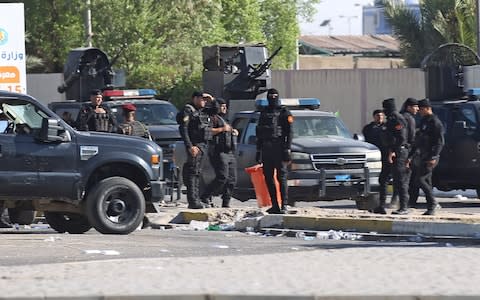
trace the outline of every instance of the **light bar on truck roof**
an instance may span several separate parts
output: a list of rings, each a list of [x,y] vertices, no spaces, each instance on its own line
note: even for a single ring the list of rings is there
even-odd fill
[[[320,100],[316,98],[281,98],[280,101],[280,105],[286,106],[303,107],[316,107],[320,106]],[[256,100],[256,106],[260,106],[264,107],[268,106],[268,100],[266,99],[260,99]]]
[[[157,94],[155,89],[132,89],[130,90],[104,90],[103,92],[103,96],[106,97],[125,97],[144,96],[154,96]]]
[[[470,96],[474,96],[472,95],[479,96],[480,96],[480,88],[472,88],[470,89],[469,89],[467,93]]]

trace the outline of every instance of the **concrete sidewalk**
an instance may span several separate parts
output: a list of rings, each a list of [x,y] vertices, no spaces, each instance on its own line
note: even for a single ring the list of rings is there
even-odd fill
[[[373,232],[391,234],[421,234],[429,236],[452,236],[480,238],[480,215],[451,213],[442,210],[435,216],[422,216],[423,210],[411,209],[411,214],[402,216],[394,215],[379,215],[355,209],[333,209],[313,207],[292,208],[287,215],[268,215],[264,209],[251,207],[247,208],[231,208],[227,209],[217,208],[211,208],[199,210],[192,210],[180,207],[161,207],[161,213],[148,215],[152,227],[157,228],[163,226],[176,226],[174,224],[189,224],[192,220],[208,222],[212,224],[230,224],[231,229],[243,231],[249,227],[255,230],[260,230],[264,228],[277,228],[299,230],[335,230],[365,232]]]

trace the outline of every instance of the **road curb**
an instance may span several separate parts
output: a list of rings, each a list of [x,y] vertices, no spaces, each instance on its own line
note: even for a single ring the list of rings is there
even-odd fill
[[[359,218],[349,217],[327,216],[289,215],[264,215],[264,216],[245,218],[235,222],[235,230],[244,231],[249,227],[253,228],[257,230],[263,228],[278,228],[300,230],[314,230],[318,231],[331,230],[335,230],[365,232],[374,232],[390,234],[420,234],[432,236],[480,237],[480,223],[473,223],[471,219],[467,218],[464,220],[458,218],[452,219],[447,218],[436,220],[409,220],[404,218],[396,219],[391,218],[379,219],[375,217],[367,218],[368,217]],[[192,220],[201,221],[213,221],[212,212],[204,211],[181,211],[175,219],[175,223],[180,223],[189,224]]]

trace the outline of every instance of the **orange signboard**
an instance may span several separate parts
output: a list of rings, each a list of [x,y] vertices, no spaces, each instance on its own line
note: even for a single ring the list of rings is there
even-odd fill
[[[0,84],[16,83],[20,83],[20,73],[17,67],[13,66],[0,66]]]

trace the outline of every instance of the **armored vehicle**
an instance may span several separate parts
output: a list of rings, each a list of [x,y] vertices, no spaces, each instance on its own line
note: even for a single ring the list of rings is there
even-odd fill
[[[138,228],[144,217],[145,211],[154,211],[153,203],[163,200],[166,185],[163,176],[163,151],[156,143],[141,138],[115,134],[77,131],[53,112],[30,96],[0,91],[0,109],[3,125],[0,134],[0,198],[2,206],[20,211],[43,211],[50,226],[58,232],[82,233],[94,228],[101,233],[112,234],[127,234]]]
[[[476,53],[465,45],[455,44],[444,44],[425,58],[421,64],[425,72],[427,97],[431,100],[433,110],[442,122],[444,126],[445,145],[441,153],[439,164],[433,171],[433,185],[438,189],[444,191],[455,189],[476,189],[480,198],[480,184],[478,180],[480,176],[480,102],[477,97],[480,93],[480,59]]]

